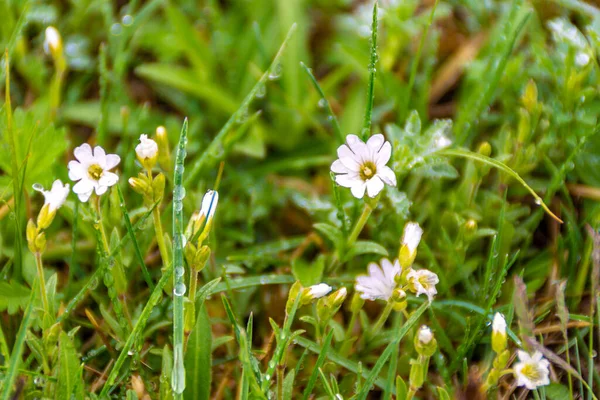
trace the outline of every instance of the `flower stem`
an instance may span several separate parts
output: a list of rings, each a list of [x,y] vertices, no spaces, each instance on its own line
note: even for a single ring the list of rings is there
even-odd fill
[[[354,244],[362,230],[374,208],[369,203],[365,202],[364,208],[362,213],[355,225],[347,241],[346,245],[346,249],[349,249]]]
[[[163,230],[158,207],[155,207],[152,213],[153,214],[153,218],[157,242],[163,263],[164,266],[170,265],[170,261],[168,255],[167,247],[165,242]]]
[[[372,330],[373,333],[377,333],[383,326],[387,320],[391,312],[393,307],[393,303],[390,301],[388,301],[385,308],[384,309]]]
[[[50,313],[49,302],[47,296],[46,290],[46,286],[42,260],[41,252],[37,251],[39,252],[35,252],[35,258],[38,275],[40,283],[40,287],[42,303],[43,304],[44,312],[50,317]]]

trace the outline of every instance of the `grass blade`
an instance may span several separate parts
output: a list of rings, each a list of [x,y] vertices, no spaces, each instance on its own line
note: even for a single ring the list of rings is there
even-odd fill
[[[377,52],[378,5],[376,0],[373,7],[371,34],[370,61],[368,69],[369,71],[369,77],[367,95],[367,101],[362,132],[362,138],[365,142],[370,135],[372,119],[372,111],[374,104],[374,86],[376,70],[376,65],[378,57]]]
[[[189,337],[187,345],[187,349],[185,357],[186,377],[186,390],[184,393],[184,399],[189,400],[205,400],[210,398],[212,363],[211,351],[212,343],[212,336],[211,325],[205,303],[198,310],[197,321]]]
[[[307,385],[304,391],[303,398],[305,400],[309,398],[316,383],[317,377],[317,373],[323,364],[327,356],[330,347],[333,334],[333,330],[331,330],[325,339],[322,347],[318,354],[319,355],[315,364]]]

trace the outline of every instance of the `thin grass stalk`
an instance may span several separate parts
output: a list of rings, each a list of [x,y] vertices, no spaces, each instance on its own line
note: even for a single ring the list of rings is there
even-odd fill
[[[367,96],[367,102],[361,135],[364,142],[370,136],[372,120],[372,111],[374,104],[374,86],[376,70],[376,65],[378,57],[377,52],[378,4],[376,0],[373,7],[372,22],[371,43],[370,50],[369,77]]]

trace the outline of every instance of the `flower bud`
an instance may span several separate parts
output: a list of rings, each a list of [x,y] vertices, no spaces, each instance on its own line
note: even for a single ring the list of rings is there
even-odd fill
[[[49,226],[53,220],[56,214],[56,211],[50,211],[50,208],[48,204],[45,204],[40,211],[38,215],[37,221],[37,225],[39,230],[43,230],[49,227]]]
[[[301,298],[300,302],[302,305],[311,303],[314,299],[318,299],[328,294],[332,290],[331,286],[324,283],[321,283],[316,285],[311,286],[302,290]]]
[[[54,57],[56,57],[62,54],[62,39],[60,34],[57,29],[52,26],[46,27],[45,33],[44,48],[46,52],[50,54]]]
[[[487,157],[491,156],[492,150],[490,143],[486,141],[485,141],[481,143],[478,148],[478,153]]]
[[[417,252],[417,248],[420,242],[422,235],[423,231],[420,227],[418,223],[410,222],[405,225],[403,236],[401,242],[401,247],[399,253],[399,261],[403,270],[411,266],[416,256]]]
[[[333,308],[339,308],[342,304],[347,296],[347,290],[344,286],[335,292],[328,296],[328,297],[329,302]]]
[[[143,196],[147,196],[151,191],[151,185],[146,175],[140,173],[137,178],[131,177],[128,181],[133,190]]]
[[[169,145],[167,132],[164,126],[159,126],[156,130],[156,134],[155,136],[159,151],[158,152],[158,161],[161,166],[164,170],[169,170],[171,162],[170,149]]]
[[[164,197],[164,192],[166,183],[165,176],[161,173],[159,173],[153,180],[152,182],[153,200],[155,202]]]
[[[194,225],[193,230],[195,234],[201,230],[201,234],[198,238],[198,243],[204,241],[210,232],[215,212],[217,208],[219,196],[217,191],[212,190],[208,190],[204,196],[199,214],[194,214],[192,218],[194,219]]]
[[[525,88],[523,95],[521,99],[523,104],[525,108],[529,113],[533,113],[536,109],[538,104],[538,94],[537,87],[534,81],[530,80]]]
[[[151,170],[156,163],[158,155],[158,147],[157,143],[153,140],[148,138],[148,136],[144,134],[139,137],[140,142],[135,149],[137,157],[140,162],[146,169]]]
[[[437,343],[431,330],[428,326],[424,325],[419,328],[419,330],[415,336],[415,340],[414,342],[416,351],[421,355],[428,357],[431,357],[435,352],[437,348]]]
[[[506,329],[507,325],[504,316],[500,313],[496,313],[493,320],[492,327],[492,348],[496,354],[501,354],[506,348],[507,342],[507,338]]]
[[[365,302],[365,299],[362,298],[359,292],[355,292],[352,298],[351,305],[351,312],[356,314],[357,313],[362,309]]]
[[[399,288],[395,288],[392,294],[391,300],[393,303],[393,309],[396,311],[402,311],[406,309],[407,305],[407,295],[406,293],[403,289]]]
[[[288,298],[286,304],[286,313],[288,314],[290,313],[295,302],[301,290],[303,290],[302,283],[301,285],[300,281],[296,281],[292,286],[289,291]]]

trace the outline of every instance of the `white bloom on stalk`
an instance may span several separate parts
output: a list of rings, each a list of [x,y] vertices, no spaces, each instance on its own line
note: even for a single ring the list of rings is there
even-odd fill
[[[51,189],[48,191],[44,190],[42,186],[38,184],[33,184],[33,189],[43,194],[45,201],[45,205],[48,205],[49,209],[47,210],[51,213],[59,209],[64,203],[67,197],[70,190],[70,185],[68,184],[63,185],[62,180],[58,179],[53,182]]]
[[[217,191],[213,190],[208,190],[203,197],[200,212],[199,219],[203,216],[207,219],[211,219],[213,218],[217,208],[219,196]]]
[[[332,287],[324,283],[319,283],[321,284],[314,285],[307,288],[308,292],[308,297],[309,295],[311,299],[317,299],[322,297],[328,294],[332,289]]]
[[[501,313],[497,312],[494,316],[492,324],[492,329],[493,333],[499,334],[505,336],[506,334],[506,330],[507,326],[506,321],[504,317]]]
[[[53,53],[60,49],[62,42],[60,34],[56,28],[52,26],[48,26],[45,31],[44,50],[45,48],[46,53]]]
[[[418,340],[421,344],[426,345],[430,343],[433,338],[433,334],[431,330],[428,326],[424,325],[422,326],[421,326],[418,332]]]
[[[419,224],[414,222],[410,222],[405,225],[402,240],[403,245],[407,246],[411,253],[415,252],[421,240],[422,235],[423,231]]]
[[[390,260],[385,258],[380,261],[380,265],[371,262],[368,266],[369,276],[358,276],[356,279],[356,283],[355,287],[356,291],[361,292],[360,298],[364,299],[371,300],[381,299],[387,301],[391,297],[396,286],[395,277],[400,274],[401,270],[400,264],[398,260],[395,260],[393,264]]]
[[[157,156],[158,151],[158,147],[157,143],[153,140],[148,138],[148,135],[143,134],[139,138],[140,142],[135,148],[136,154],[140,160],[151,159]]]
[[[547,385],[550,383],[549,376],[549,363],[538,350],[532,355],[530,355],[524,351],[521,350],[517,351],[519,361],[513,365],[514,374],[517,380],[517,386],[524,386],[530,390],[534,390],[539,387]]]
[[[407,274],[407,278],[409,285],[410,289],[415,293],[417,297],[424,293],[427,296],[430,302],[432,301],[434,297],[437,293],[436,285],[439,281],[438,275],[426,269],[422,269],[420,270],[412,270]]]
[[[374,197],[381,192],[385,184],[392,186],[396,186],[396,177],[392,169],[386,166],[391,156],[391,145],[389,141],[385,141],[383,134],[377,134],[370,137],[365,144],[357,135],[348,135],[346,138],[346,144],[339,146],[337,151],[338,157],[331,166],[331,171],[336,174],[335,181],[341,186],[350,188],[353,195],[357,198],[362,198],[366,191],[369,197]]]
[[[115,154],[106,154],[102,147],[96,146],[93,150],[89,144],[85,143],[74,149],[74,155],[77,160],[70,161],[68,165],[69,171],[69,178],[74,181],[79,181],[74,185],[73,190],[82,202],[87,202],[94,191],[98,195],[104,194],[108,188],[114,185],[118,182],[118,175],[109,171],[117,166],[120,161],[120,157]]]

